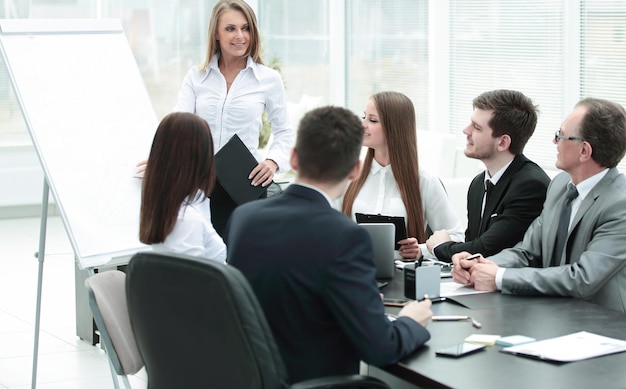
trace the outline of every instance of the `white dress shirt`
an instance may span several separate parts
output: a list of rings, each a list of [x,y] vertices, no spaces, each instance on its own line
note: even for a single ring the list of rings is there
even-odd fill
[[[175,225],[172,231],[166,238],[164,242],[152,245],[153,250],[159,252],[170,252],[190,255],[224,263],[226,258],[226,246],[221,238],[214,228],[211,222],[210,201],[202,192],[200,198],[192,203],[185,202],[181,205]]]
[[[211,61],[206,69],[191,68],[184,78],[174,110],[195,113],[207,121],[211,130],[216,153],[236,133],[258,161],[262,160],[258,151],[258,140],[262,125],[262,113],[267,110],[269,120],[272,126],[273,138],[265,158],[271,159],[277,163],[280,171],[289,171],[289,155],[294,142],[294,134],[289,120],[284,88],[280,74],[273,69],[255,62],[248,56],[247,67],[239,73],[228,91],[225,79],[218,67],[218,54]]]
[[[352,218],[356,220],[355,213],[378,214],[390,216],[401,216],[407,218],[406,208],[402,200],[400,192],[393,175],[391,165],[383,167],[374,159],[368,176],[363,186],[355,199],[352,209]],[[425,222],[432,230],[446,230],[449,234],[452,241],[459,242],[464,241],[464,230],[457,216],[451,206],[444,188],[439,179],[420,169],[420,189]],[[418,242],[423,255],[429,258],[435,258],[426,248],[425,242]],[[341,210],[342,199],[337,204]]]

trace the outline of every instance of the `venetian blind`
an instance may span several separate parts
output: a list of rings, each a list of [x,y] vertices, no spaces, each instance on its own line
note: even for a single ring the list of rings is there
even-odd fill
[[[525,149],[525,154],[546,169],[553,169],[557,150],[552,142],[554,131],[558,129],[566,113],[571,107],[564,108],[564,85],[572,80],[566,79],[567,65],[565,59],[564,6],[563,1],[543,0],[512,1],[478,0],[474,1],[450,0],[450,131],[457,136],[460,146],[465,144],[465,136],[460,132],[470,121],[473,98],[485,91],[495,89],[510,89],[519,90],[532,99],[540,111],[537,128]]]

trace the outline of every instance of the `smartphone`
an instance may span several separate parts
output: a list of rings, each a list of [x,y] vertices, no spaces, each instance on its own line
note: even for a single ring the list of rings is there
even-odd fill
[[[452,357],[457,358],[486,348],[486,345],[482,344],[478,344],[472,343],[464,342],[455,345],[438,350],[436,350],[436,356]]]
[[[383,302],[385,306],[388,306],[401,307],[405,306],[409,301],[408,299],[401,299],[387,298],[383,298]]]

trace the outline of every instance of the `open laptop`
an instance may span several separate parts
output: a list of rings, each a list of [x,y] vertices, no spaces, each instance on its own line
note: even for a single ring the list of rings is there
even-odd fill
[[[386,285],[394,277],[395,271],[394,257],[395,237],[395,225],[392,223],[359,223],[359,225],[366,229],[370,235],[372,242],[375,263],[377,268],[376,278],[378,287],[380,288]]]

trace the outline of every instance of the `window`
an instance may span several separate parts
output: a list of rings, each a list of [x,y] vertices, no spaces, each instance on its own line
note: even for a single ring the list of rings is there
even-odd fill
[[[554,169],[555,148],[551,141],[554,132],[579,99],[588,96],[607,98],[626,106],[626,78],[622,76],[626,63],[626,3],[621,0],[447,0],[344,0],[249,0],[256,10],[264,48],[263,59],[271,66],[277,60],[285,81],[288,102],[298,104],[303,96],[313,97],[316,103],[343,105],[360,115],[371,94],[384,90],[395,90],[407,94],[415,104],[418,129],[449,132],[455,135],[460,147],[465,143],[461,130],[470,120],[472,99],[483,91],[499,88],[518,89],[533,99],[540,109],[538,126],[524,153],[546,169]],[[0,18],[38,18],[45,17],[120,18],[158,117],[164,116],[175,104],[180,83],[189,68],[202,62],[205,56],[207,25],[215,0],[154,0],[39,0],[35,1],[12,1],[0,9]],[[31,142],[4,63],[0,60],[0,146],[27,145]],[[626,161],[620,166],[626,172]]]
[[[581,6],[581,51],[580,55],[581,73],[580,93],[581,97],[595,97],[608,99],[617,102],[626,107],[626,79],[623,71],[626,67],[626,3],[618,0],[596,0],[594,1],[582,1]],[[626,172],[626,161],[622,160],[619,166],[620,171]]]
[[[422,0],[389,1],[383,0],[347,0],[346,14],[346,106],[358,114],[362,113],[369,97],[378,91],[391,90],[404,93],[413,101],[416,110],[418,130],[428,130],[430,106],[429,102],[428,1]]]
[[[554,131],[559,128],[564,116],[571,107],[563,107],[564,95],[564,86],[573,80],[566,79],[567,65],[565,60],[564,13],[564,2],[551,0],[501,1],[494,0],[472,1],[452,0],[450,4],[450,72],[449,76],[450,88],[449,102],[450,130],[459,140],[459,145],[464,145],[465,137],[461,131],[469,122],[472,111],[472,99],[484,91],[495,89],[512,89],[521,91],[539,106],[540,113],[536,130],[525,149],[525,155],[547,169],[553,169],[556,158],[555,147],[552,143]]]
[[[331,102],[331,98],[329,85],[331,76],[331,57],[330,34],[328,0],[260,0],[258,15],[263,51],[263,58],[266,65],[278,64],[284,79],[286,90],[287,100],[294,103],[300,102],[302,96],[307,96],[319,99],[325,103]]]

